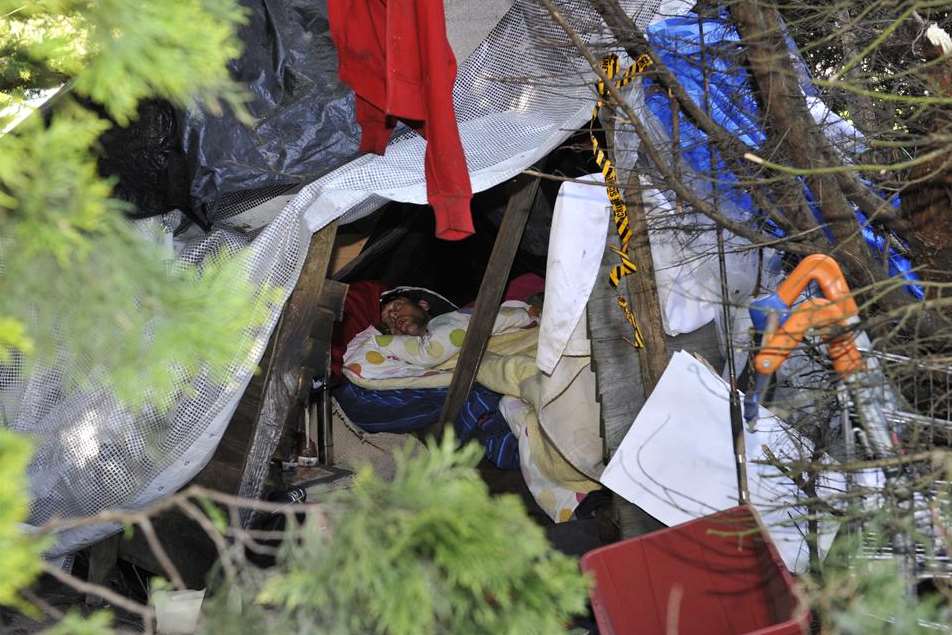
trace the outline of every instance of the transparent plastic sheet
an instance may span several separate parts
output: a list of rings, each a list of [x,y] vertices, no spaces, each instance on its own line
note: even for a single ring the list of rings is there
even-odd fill
[[[27,377],[16,363],[0,367],[0,403],[8,426],[33,436],[38,450],[28,470],[34,497],[29,522],[33,527],[55,517],[88,516],[109,508],[139,509],[185,485],[210,459],[246,387],[280,314],[276,306],[248,349],[234,360],[229,381],[217,384],[203,374],[188,381],[188,387],[168,412],[148,411],[133,416],[104,389],[67,394],[62,381],[65,372],[95,373],[95,360],[87,360],[78,368],[36,369]],[[478,49],[460,66],[454,97],[474,190],[485,190],[515,175],[552,150],[591,117],[593,76],[584,59],[565,43],[565,35],[535,0],[520,0],[511,9]],[[285,301],[296,284],[312,233],[340,216],[345,223],[366,215],[388,199],[424,204],[423,139],[406,131],[394,138],[385,156],[362,156],[306,186],[254,240],[222,223],[177,252],[180,259],[197,264],[218,250],[247,253],[245,264],[250,280],[280,288]],[[281,429],[276,423],[259,425],[251,448],[241,494],[259,496]],[[119,530],[117,525],[102,524],[63,531],[48,556],[55,559]],[[558,4],[583,36],[594,43],[604,40],[601,23],[587,1],[559,0]],[[687,8],[682,0],[624,2],[639,25]]]
[[[68,393],[63,384],[64,368],[37,369],[27,378],[15,366],[4,367],[0,375],[3,414],[10,428],[30,435],[35,443],[35,455],[28,469],[33,499],[29,524],[36,526],[56,517],[87,516],[111,508],[133,509],[142,507],[187,483],[210,459],[265,348],[280,312],[277,306],[262,327],[247,330],[249,347],[233,360],[225,383],[214,382],[205,372],[186,382],[168,412],[150,409],[135,414],[124,407],[105,388]],[[180,249],[179,261],[198,264],[214,254],[241,254],[250,281],[282,290],[285,301],[294,287],[311,238],[297,214],[289,210],[277,218],[252,241],[229,228],[219,228]],[[111,525],[99,525],[63,531],[49,557],[57,557],[103,537],[119,528]],[[85,360],[81,368],[70,369],[74,373],[97,373],[95,360]]]
[[[474,192],[484,190],[513,177],[551,151],[591,117],[594,74],[541,4],[533,0],[523,0],[516,3],[483,42],[459,67],[453,100]],[[421,166],[425,143],[415,132],[407,131],[395,137],[384,156],[365,155],[305,187],[301,195],[311,201],[305,214],[312,231],[358,206],[370,195],[403,202],[426,204],[426,191]],[[609,52],[604,43],[611,39],[590,3],[580,0],[560,0],[555,2],[575,29],[591,44],[597,56]],[[682,14],[688,8],[682,0],[630,0],[622,3],[640,27],[668,16]],[[346,220],[355,220],[358,216],[348,212]]]

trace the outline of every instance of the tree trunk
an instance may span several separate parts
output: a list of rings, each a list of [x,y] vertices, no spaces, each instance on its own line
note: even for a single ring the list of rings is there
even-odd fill
[[[780,22],[775,10],[761,5],[755,0],[741,0],[731,5],[731,14],[745,45],[749,67],[759,94],[768,136],[782,141],[786,156],[793,166],[809,171],[804,178],[835,240],[835,257],[839,260],[852,284],[859,292],[887,281],[887,271],[869,252],[851,203],[844,193],[836,176],[815,171],[828,166],[831,155],[827,141],[812,118],[801,91],[780,26]],[[884,294],[880,301],[887,306],[896,307],[908,304],[909,298],[898,285],[873,290]]]
[[[946,155],[916,166],[911,171],[908,180],[909,184],[902,194],[901,214],[911,227],[904,237],[908,240],[913,251],[915,263],[923,267],[922,274],[927,281],[939,283],[952,283],[952,159]],[[952,62],[946,61],[930,68],[927,79],[931,90],[937,96],[952,97]],[[952,111],[945,105],[932,111],[928,129],[940,139],[936,143],[945,144],[952,127]],[[924,52],[929,60],[938,59],[943,53],[938,47],[928,44]],[[933,298],[944,295],[941,288],[933,286],[928,289],[927,296]],[[937,148],[921,147],[919,152],[927,152]]]
[[[852,120],[858,129],[867,137],[882,129],[878,123],[877,111],[872,99],[866,95],[848,93],[845,97],[848,105]],[[847,6],[836,12],[836,19],[839,24],[840,44],[843,54],[843,59],[848,60],[854,59],[860,52],[857,30],[852,25],[853,19]],[[858,82],[862,79],[859,65],[852,68],[846,75],[847,80]]]

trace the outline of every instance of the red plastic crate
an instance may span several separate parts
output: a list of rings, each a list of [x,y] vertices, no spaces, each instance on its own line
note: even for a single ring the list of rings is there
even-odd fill
[[[591,592],[592,606],[601,635],[668,635],[670,606],[676,606],[677,635],[803,635],[809,627],[809,613],[795,585],[755,511],[745,505],[589,552],[581,560],[582,569],[594,575],[595,585]]]

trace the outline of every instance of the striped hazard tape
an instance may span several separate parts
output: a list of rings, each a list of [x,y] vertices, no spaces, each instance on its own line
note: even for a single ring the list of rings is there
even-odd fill
[[[622,278],[637,271],[637,267],[628,255],[629,246],[633,233],[628,216],[628,212],[618,180],[616,168],[607,154],[601,147],[595,132],[600,111],[604,106],[609,91],[604,82],[599,80],[597,84],[597,100],[593,108],[590,126],[590,135],[595,161],[603,174],[614,221],[620,243],[619,247],[610,247],[619,258],[619,263],[612,266],[609,275],[609,280],[613,288],[617,288]],[[648,55],[641,56],[623,72],[619,74],[619,58],[614,54],[603,58],[601,65],[603,72],[619,88],[626,86],[653,63]],[[618,304],[625,314],[626,319],[634,330],[634,345],[639,348],[644,347],[644,340],[628,302],[619,296]]]

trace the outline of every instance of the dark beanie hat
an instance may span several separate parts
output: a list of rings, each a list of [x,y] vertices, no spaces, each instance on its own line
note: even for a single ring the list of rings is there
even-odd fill
[[[446,298],[437,293],[425,288],[408,286],[402,286],[383,292],[380,297],[380,304],[381,306],[399,297],[405,297],[414,302],[422,300],[426,300],[430,307],[428,312],[431,317],[458,310],[459,307]]]

